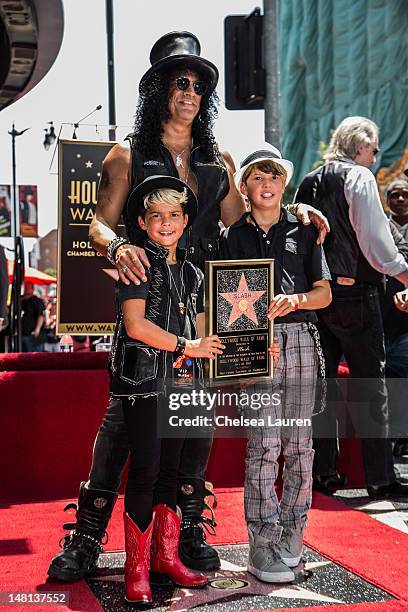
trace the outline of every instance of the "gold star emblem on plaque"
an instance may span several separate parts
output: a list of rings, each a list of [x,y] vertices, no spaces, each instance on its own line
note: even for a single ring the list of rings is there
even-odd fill
[[[265,294],[265,290],[259,291],[250,291],[244,273],[242,273],[240,279],[237,290],[236,292],[226,292],[218,294],[232,305],[232,309],[229,316],[228,327],[232,325],[236,321],[243,315],[244,315],[256,325],[258,325],[258,319],[253,305]]]

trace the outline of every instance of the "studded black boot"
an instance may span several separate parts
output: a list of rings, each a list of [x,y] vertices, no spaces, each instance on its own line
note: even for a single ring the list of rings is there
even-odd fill
[[[218,554],[215,549],[206,543],[206,532],[215,533],[216,524],[212,507],[205,503],[204,498],[210,496],[215,497],[212,491],[206,489],[204,480],[196,478],[178,479],[178,490],[177,503],[181,510],[182,514],[182,518],[179,548],[179,556],[182,562],[188,567],[193,569],[206,571],[207,570],[216,569],[220,567],[220,560]],[[209,510],[211,514],[211,518],[201,515],[205,509]],[[216,501],[212,506],[215,507]]]
[[[48,570],[48,575],[61,581],[70,582],[82,579],[85,575],[93,573],[96,568],[96,562],[102,549],[102,540],[105,535],[105,530],[110,519],[117,496],[116,492],[88,488],[85,482],[81,482],[77,506],[71,503],[66,506],[65,510],[76,508],[76,523],[64,523],[64,529],[71,529],[70,533],[64,536],[63,550],[53,558]]]

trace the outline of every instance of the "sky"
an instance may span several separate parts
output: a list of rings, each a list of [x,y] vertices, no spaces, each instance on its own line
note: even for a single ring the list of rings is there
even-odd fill
[[[61,138],[72,138],[73,127],[68,125],[76,122],[100,104],[104,107],[85,122],[93,125],[79,128],[77,132],[78,138],[84,140],[107,140],[107,129],[99,126],[108,124],[108,105],[105,6],[105,0],[63,0],[65,17],[64,38],[58,57],[46,76],[34,89],[9,107],[0,112],[0,184],[12,184],[11,138],[8,134],[14,120],[17,130],[31,129],[16,139],[17,184],[38,184],[39,232],[41,237],[57,226],[57,176],[49,171],[53,150],[45,151],[43,147],[44,131],[53,120],[57,135],[62,125]],[[227,111],[224,105],[224,18],[228,15],[248,15],[257,5],[251,0],[222,0],[207,2],[156,0],[152,3],[133,0],[114,0],[115,77],[116,91],[116,119],[119,126],[116,139],[121,140],[130,130],[136,105],[139,79],[150,66],[149,57],[150,49],[158,38],[167,32],[175,30],[187,30],[197,35],[201,44],[201,55],[216,64],[221,73],[217,89],[221,102],[215,132],[220,148],[230,151],[236,163],[264,140],[264,111]],[[26,252],[32,249],[35,239],[25,239]],[[11,247],[13,243],[11,239],[0,238],[0,244]],[[56,172],[56,156],[51,172]]]

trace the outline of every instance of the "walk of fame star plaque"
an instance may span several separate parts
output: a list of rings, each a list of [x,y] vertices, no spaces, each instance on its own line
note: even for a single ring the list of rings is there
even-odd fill
[[[273,298],[273,259],[249,260],[211,261],[206,262],[206,313],[207,335],[217,334],[226,347],[222,355],[216,355],[215,360],[209,360],[209,378],[219,380],[253,379],[260,380],[272,377],[273,361],[268,352],[268,348],[272,342],[273,336],[272,323],[267,317],[269,304]]]

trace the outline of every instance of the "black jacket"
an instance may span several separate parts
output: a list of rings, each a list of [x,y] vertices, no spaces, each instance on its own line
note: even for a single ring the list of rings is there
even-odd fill
[[[109,368],[111,379],[111,395],[116,396],[128,396],[152,394],[156,394],[164,391],[167,379],[171,376],[171,371],[173,360],[173,353],[153,348],[127,335],[123,319],[121,304],[117,301],[117,313],[115,330],[109,364]],[[149,272],[150,280],[149,292],[146,302],[145,317],[163,329],[168,330],[170,315],[171,300],[169,271],[166,262],[167,250],[147,240],[144,245],[145,251],[151,265]],[[203,281],[203,273],[190,262],[186,260],[186,252],[178,248],[177,259],[182,262],[180,273],[186,289],[187,301],[187,314],[191,320],[193,338],[196,338],[196,300],[200,286]],[[198,376],[202,380],[202,367],[201,360],[196,360]]]

